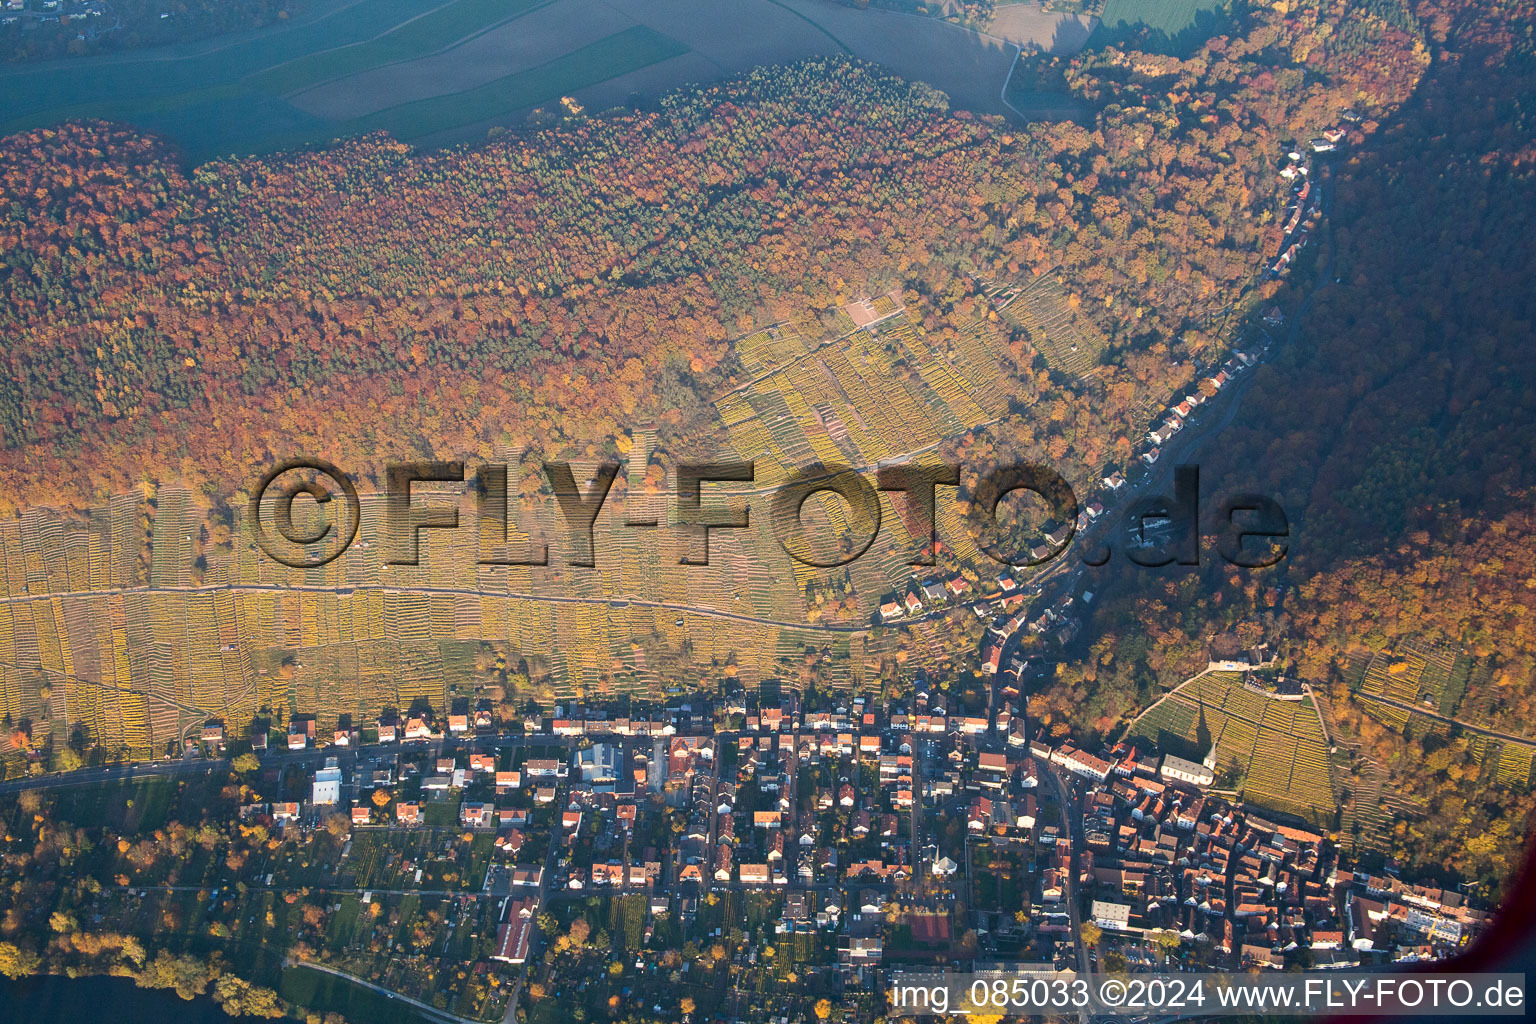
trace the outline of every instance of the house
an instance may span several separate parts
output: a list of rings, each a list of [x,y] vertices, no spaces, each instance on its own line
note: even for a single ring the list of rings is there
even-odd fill
[[[1102,759],[1082,751],[1065,746],[1055,751],[1050,757],[1051,762],[1060,764],[1074,773],[1090,777],[1101,782],[1108,777],[1112,766]]]
[[[519,900],[509,900],[505,908],[497,938],[496,951],[490,956],[494,959],[515,965],[521,965],[527,960],[536,924],[537,903],[534,898]]]
[[[968,812],[967,828],[973,832],[984,832],[990,824],[992,819],[992,802],[986,797],[977,797],[972,803]]]
[[[421,824],[422,820],[421,808],[419,803],[413,802],[409,803],[398,803],[395,809],[398,823],[403,826],[413,826]]]
[[[624,882],[624,868],[622,863],[611,861],[606,863],[594,862],[591,866],[591,879],[593,887],[622,886]]]
[[[351,817],[353,825],[369,825],[371,818],[370,810],[367,805],[361,804],[354,806],[351,810]]]
[[[336,758],[326,758],[325,767],[316,772],[312,786],[312,803],[317,806],[332,806],[339,802],[342,777]]]
[[[492,805],[484,803],[466,803],[460,806],[460,821],[464,826],[474,828],[488,827],[492,824],[493,812]]]
[[[744,885],[765,885],[769,883],[770,877],[769,867],[766,863],[758,864],[744,864],[739,865],[738,874],[739,881]]]
[[[397,737],[397,727],[395,723],[380,721],[377,726],[378,740],[381,743],[392,743],[396,741]]]
[[[295,802],[277,802],[272,804],[271,813],[275,823],[281,825],[298,819],[300,812],[299,804]]]
[[[846,935],[839,938],[839,961],[846,964],[868,964],[879,963],[883,956],[883,940],[879,935],[865,936],[856,936]]]
[[[882,623],[887,623],[900,618],[902,615],[902,610],[900,604],[893,600],[883,603],[880,607],[879,612]]]
[[[469,720],[467,714],[449,714],[448,719],[448,728],[450,733],[457,734],[461,734],[467,732],[469,728]]]

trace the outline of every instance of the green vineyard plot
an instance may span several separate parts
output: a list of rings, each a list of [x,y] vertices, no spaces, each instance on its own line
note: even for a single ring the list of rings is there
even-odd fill
[[[1243,800],[1275,811],[1294,814],[1320,825],[1330,823],[1337,806],[1326,738],[1313,700],[1283,701],[1246,689],[1239,673],[1215,673],[1203,676],[1159,702],[1137,722],[1132,733],[1163,745],[1183,744],[1190,753],[1202,756],[1214,745],[1221,768],[1235,771]]]

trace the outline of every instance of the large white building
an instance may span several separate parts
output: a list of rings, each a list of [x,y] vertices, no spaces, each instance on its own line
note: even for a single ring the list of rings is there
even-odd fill
[[[312,786],[312,803],[317,806],[329,806],[339,803],[342,777],[336,758],[327,758],[325,767],[316,772]]]
[[[615,744],[599,743],[577,752],[578,764],[583,781],[592,784],[611,784],[617,781],[622,756],[619,748]]]
[[[1162,777],[1166,780],[1181,782],[1196,786],[1211,786],[1214,782],[1214,768],[1215,760],[1214,749],[1202,764],[1169,754],[1165,756],[1159,770]]]
[[[1098,900],[1093,900],[1092,905],[1092,917],[1095,924],[1102,928],[1124,930],[1128,927],[1131,909],[1130,905]]]

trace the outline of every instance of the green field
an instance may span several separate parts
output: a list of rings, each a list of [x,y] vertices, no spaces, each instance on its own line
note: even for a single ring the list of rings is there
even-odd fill
[[[422,812],[423,822],[430,827],[452,827],[458,824],[460,800],[457,796],[451,796],[445,799],[429,802],[422,805]]]
[[[598,109],[744,73],[762,64],[789,63],[821,55],[831,46],[945,91],[957,106],[979,113],[1005,114],[1000,88],[1015,63],[1011,49],[939,19],[784,0],[744,0],[728,6],[635,5],[588,8],[561,0],[317,0],[313,10],[264,29],[175,46],[0,70],[0,135],[91,117],[118,122],[167,138],[186,164],[321,145],[359,133],[384,130],[405,141],[433,144],[474,140],[483,130],[522,123],[527,112],[571,96]],[[1020,84],[1013,87],[1016,112],[1027,119],[1086,118],[1087,110],[1063,95]],[[1029,27],[1031,45],[1057,45],[1054,27]],[[1077,25],[1068,46],[1081,46],[1084,27]]]
[[[1137,48],[1147,51],[1181,55],[1190,51],[1212,35],[1226,22],[1229,0],[1106,0],[1099,25],[1089,40],[1089,48],[1134,40]]]
[[[492,119],[502,112],[553,101],[584,86],[635,70],[688,51],[682,44],[645,26],[635,26],[559,57],[539,67],[508,75],[476,88],[392,107],[349,123],[350,132],[388,131],[398,138],[411,139]]]
[[[637,25],[563,53],[554,47],[545,62],[471,89],[389,106],[355,120],[331,120],[302,110],[284,98],[315,85],[435,54],[544,6],[550,0],[454,0],[434,6],[415,0],[359,0],[329,6],[312,16],[213,45],[173,47],[124,58],[106,58],[0,73],[0,134],[87,117],[125,122],[175,140],[192,163],[232,153],[269,152],[382,129],[408,141],[495,119],[686,52],[688,47],[652,29]]]
[[[384,65],[426,56],[472,36],[494,25],[532,11],[550,0],[453,0],[449,3],[370,40],[312,54],[252,76],[247,83],[253,87],[270,93],[287,94],[330,80]]]
[[[170,816],[177,793],[177,782],[168,778],[152,778],[134,782],[123,782],[61,789],[55,798],[56,812],[61,818],[81,827],[108,825],[129,833],[150,832],[162,826]]]

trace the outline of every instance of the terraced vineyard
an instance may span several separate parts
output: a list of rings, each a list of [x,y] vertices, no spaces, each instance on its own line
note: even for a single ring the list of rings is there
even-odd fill
[[[1044,356],[1053,370],[1077,378],[1087,375],[1097,365],[1106,342],[1095,328],[1074,313],[1072,302],[1061,281],[1052,274],[1044,274],[1025,284],[1018,295],[1003,310],[1004,318],[1027,332],[1030,343]]]
[[[1454,715],[1471,663],[1447,647],[1408,646],[1399,652],[1383,651],[1371,658],[1357,687],[1359,694],[1364,697],[1384,697],[1411,705],[1420,705],[1443,714]],[[1451,685],[1453,678],[1460,678],[1460,687]]]
[[[1383,787],[1386,781],[1386,773],[1373,761],[1367,758],[1359,769],[1354,771],[1351,782],[1353,802],[1342,814],[1340,834],[1351,841],[1373,848],[1392,825],[1392,816],[1383,799]],[[1341,774],[1350,772],[1349,757],[1342,752],[1336,766]]]
[[[1327,742],[1310,696],[1300,701],[1280,701],[1245,688],[1239,673],[1210,673],[1166,697],[1138,721],[1132,732],[1173,750],[1182,749],[1198,758],[1214,744],[1220,767],[1238,770],[1243,799],[1275,811],[1296,814],[1321,825],[1330,823],[1337,807]]]
[[[476,563],[503,539],[490,523],[477,524],[466,500],[459,530],[423,530],[417,567],[393,565],[381,495],[363,493],[356,543],[340,558],[319,568],[290,569],[260,554],[242,508],[234,512],[232,547],[212,545],[202,497],[170,485],[152,493],[120,495],[81,520],[36,510],[0,524],[0,710],[62,740],[79,725],[110,750],[151,755],[213,716],[242,727],[263,707],[319,716],[322,731],[343,714],[365,722],[381,709],[426,700],[437,708],[475,688],[482,643],[529,668],[531,678],[557,696],[631,692],[657,695],[734,676],[749,684],[768,678],[813,678],[821,685],[861,685],[893,651],[894,639],[865,634],[876,600],[911,577],[908,562],[927,535],[885,499],[876,544],[846,570],[821,571],[793,562],[782,550],[768,514],[767,497],[797,469],[818,461],[871,469],[880,461],[928,452],[1006,414],[1011,395],[999,362],[1004,344],[987,322],[973,323],[950,343],[935,344],[892,296],[870,300],[875,323],[832,337],[806,337],[787,323],[757,331],[737,343],[746,383],[718,400],[719,427],[735,455],[757,464],[753,485],[709,485],[707,502],[751,506],[750,528],[715,534],[708,565],[681,565],[680,555],[700,550],[663,486],[653,494],[638,482],[655,475],[656,432],[642,428],[628,438],[628,474],[621,474],[594,529],[596,569],[570,568],[564,528],[547,485],[516,514],[506,544],[549,541],[549,567],[492,567]],[[822,493],[803,509],[809,535],[826,555],[850,517],[840,498]],[[951,503],[941,502],[940,530],[961,558],[981,558]],[[848,608],[823,607],[807,595],[835,582],[852,600]],[[938,622],[915,641],[933,659],[948,658]],[[500,450],[491,457],[509,466],[509,494],[523,494],[518,454]],[[337,531],[344,527],[342,502],[326,506]],[[660,520],[661,530],[629,527],[630,518]],[[9,750],[10,770],[19,771],[21,751]]]
[[[1462,707],[1464,699],[1475,677],[1478,685],[1472,688],[1481,693],[1498,692],[1490,684],[1490,666],[1476,663],[1450,648],[1413,644],[1397,652],[1383,650],[1372,657],[1354,688],[1357,698],[1372,716],[1399,731],[1421,736],[1431,733],[1445,734],[1451,727],[1445,722],[1384,702],[1384,698],[1449,717],[1458,717],[1502,731],[1519,732],[1521,725],[1494,721],[1481,709]],[[1501,782],[1526,785],[1531,778],[1536,745],[1504,741],[1475,734],[1472,738],[1474,756],[1482,766],[1493,766]]]
[[[1370,715],[1397,731],[1419,737],[1448,734],[1454,726],[1429,716],[1430,712],[1488,726],[1496,731],[1521,732],[1522,724],[1493,721],[1483,710],[1462,707],[1469,688],[1479,693],[1498,692],[1491,684],[1491,666],[1475,662],[1450,647],[1414,644],[1397,651],[1381,651],[1371,656],[1362,670],[1354,664],[1355,673],[1347,676],[1357,700]],[[1524,786],[1530,784],[1536,765],[1536,744],[1514,742],[1468,732],[1469,749],[1476,763],[1494,772],[1502,783]],[[1409,707],[1388,703],[1387,699]]]

